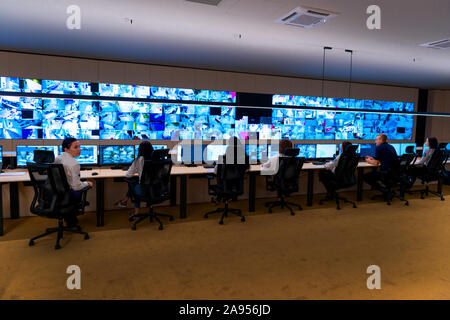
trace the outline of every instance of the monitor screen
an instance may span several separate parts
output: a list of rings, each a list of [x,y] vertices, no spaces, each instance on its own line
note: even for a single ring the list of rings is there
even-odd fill
[[[416,144],[412,143],[403,143],[401,144],[400,153],[398,155],[400,156],[406,153],[406,148],[410,146],[413,146],[414,148],[414,154],[416,151]]]
[[[2,147],[0,144],[0,169],[2,169],[3,157]]]
[[[203,161],[203,152],[207,145],[193,144],[178,144],[177,147],[177,162],[182,163],[190,164],[191,163],[202,163]]]
[[[314,159],[316,156],[316,145],[314,144],[296,144],[295,147],[296,148],[300,149],[299,157],[303,157],[307,159]]]
[[[266,145],[261,145],[251,144],[249,145],[245,145],[245,150],[251,162],[257,161],[258,162],[264,162],[268,160],[268,146]]]
[[[214,162],[218,161],[219,156],[224,155],[226,152],[227,145],[223,144],[208,144],[206,148],[206,161],[209,162]]]
[[[373,157],[375,156],[376,145],[374,144],[361,144],[359,149],[360,151],[360,157],[370,156]]]
[[[97,165],[98,163],[98,146],[96,145],[82,145],[80,146],[81,150],[80,156],[76,158],[80,165]],[[62,146],[59,146],[59,154],[63,154],[62,147]]]
[[[316,158],[320,159],[321,158],[334,158],[336,154],[336,144],[317,144],[316,149]]]
[[[16,147],[17,165],[17,167],[22,167],[26,166],[27,162],[33,163],[34,161],[34,150],[46,150],[53,151],[56,159],[59,153],[58,146],[20,146],[20,145]]]
[[[112,146],[100,146],[100,165],[124,164],[131,164],[135,157],[135,150],[134,145],[116,145]]]

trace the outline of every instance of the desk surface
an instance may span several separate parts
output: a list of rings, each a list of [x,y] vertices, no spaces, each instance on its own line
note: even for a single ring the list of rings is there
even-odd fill
[[[84,170],[80,172],[80,177],[83,179],[114,178],[125,177],[126,170],[115,170],[108,168],[93,168],[93,170]],[[206,168],[202,166],[193,167],[179,166],[173,166],[171,173],[173,175],[192,175],[209,174],[214,173],[214,168]],[[0,183],[20,182],[31,181],[27,169],[15,169],[13,170],[5,170],[6,173],[21,172],[26,172],[22,175],[0,175]],[[311,163],[305,163],[302,170],[316,170],[323,169],[324,165],[315,165]],[[249,172],[257,172],[261,171],[261,165],[251,165]],[[360,162],[357,167],[375,167],[365,162],[364,162]],[[99,173],[96,175],[91,175],[94,173]]]

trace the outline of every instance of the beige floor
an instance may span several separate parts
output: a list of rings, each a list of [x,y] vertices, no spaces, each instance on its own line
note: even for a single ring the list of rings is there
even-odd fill
[[[265,213],[264,200],[257,200],[257,212],[248,215],[245,224],[236,217],[228,218],[223,226],[219,226],[217,215],[206,220],[201,218],[202,213],[215,207],[210,204],[190,206],[188,219],[166,223],[164,231],[158,231],[157,226],[146,221],[135,231],[130,231],[127,219],[128,210],[106,213],[104,228],[95,228],[95,214],[87,214],[79,219],[92,238],[87,241],[76,235],[69,235],[64,238],[62,250],[53,250],[55,235],[39,240],[34,247],[28,247],[28,238],[40,233],[55,222],[38,217],[6,220],[6,235],[0,238],[0,299],[450,299],[450,196],[443,202],[433,195],[423,201],[415,194],[407,207],[396,200],[391,206],[367,199],[354,209],[349,206],[338,212],[331,203],[319,207],[316,198],[314,206],[298,212],[294,217],[279,209],[272,214]],[[82,273],[82,289],[71,291],[66,288],[66,267],[73,264],[78,265]],[[366,267],[374,264],[381,267],[381,290],[368,290],[366,286]],[[245,208],[248,202],[240,201],[232,206]],[[165,208],[159,210],[176,213],[176,208]],[[305,203],[305,198],[298,198],[296,202]]]

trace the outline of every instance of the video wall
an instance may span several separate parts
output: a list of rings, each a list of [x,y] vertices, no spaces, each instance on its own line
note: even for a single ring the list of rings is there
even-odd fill
[[[69,136],[81,139],[155,139],[178,140],[195,139],[208,140],[227,139],[233,136],[245,139],[334,140],[346,139],[357,140],[372,140],[380,133],[386,133],[391,140],[412,140],[413,124],[413,115],[385,112],[390,111],[409,112],[414,111],[414,103],[396,102],[273,95],[274,108],[266,108],[235,106],[237,92],[169,88],[47,80],[9,78],[1,77],[0,82],[0,91],[17,93],[17,95],[0,95],[0,139],[63,139]],[[336,107],[336,111],[332,110],[312,110],[288,107],[292,105],[310,107]],[[177,100],[173,102],[142,102],[142,98],[150,99]],[[117,101],[109,97],[118,97],[135,98],[135,101]],[[39,97],[21,96],[20,93],[40,93]],[[51,94],[65,94],[71,97],[62,99]],[[369,113],[368,110],[383,110],[384,113]],[[94,99],[83,99],[82,96],[99,96]],[[361,109],[361,112],[349,111],[344,109]],[[187,104],[182,101],[194,101],[195,104]],[[207,104],[214,101],[214,105]]]

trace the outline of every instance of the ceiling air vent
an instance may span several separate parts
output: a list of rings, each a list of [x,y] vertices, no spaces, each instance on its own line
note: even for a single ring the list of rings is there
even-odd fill
[[[437,41],[431,42],[432,43],[421,44],[420,46],[432,48],[437,49],[450,49],[450,37],[449,39],[445,39]]]
[[[335,17],[339,14],[322,9],[303,7],[297,7],[276,21],[278,23],[289,25],[297,26],[307,28],[312,28],[320,24],[324,23],[330,19]]]

